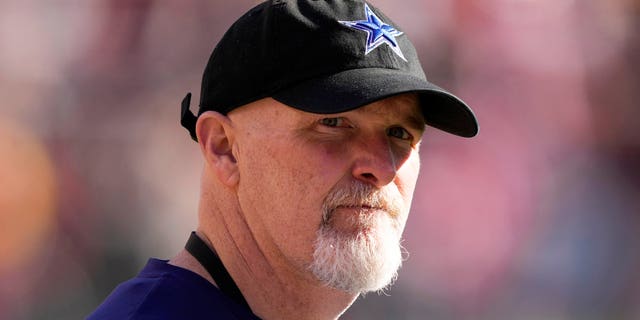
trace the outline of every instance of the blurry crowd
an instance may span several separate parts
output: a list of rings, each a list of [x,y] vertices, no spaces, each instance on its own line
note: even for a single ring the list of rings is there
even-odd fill
[[[409,253],[396,284],[383,297],[372,293],[358,300],[343,319],[640,319],[640,21],[640,0],[371,0],[397,23],[415,44],[429,79],[457,94],[473,107],[481,125],[479,137],[466,140],[428,128],[421,147],[422,169],[403,244]],[[181,248],[195,225],[201,165],[199,149],[179,125],[179,101],[190,90],[198,98],[201,75],[212,48],[232,22],[258,1],[154,0],[3,0],[0,7],[0,319],[80,319],[94,309],[118,283],[135,275],[149,257],[169,258]]]

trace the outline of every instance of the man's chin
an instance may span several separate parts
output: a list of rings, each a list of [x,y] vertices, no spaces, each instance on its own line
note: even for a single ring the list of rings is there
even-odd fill
[[[395,279],[402,262],[401,247],[399,241],[399,232],[391,221],[384,221],[384,219],[391,220],[388,216],[382,219],[378,218],[375,224],[355,225],[350,228],[336,228],[326,225],[318,231],[313,260],[310,269],[318,279],[326,285],[344,291],[357,294],[380,290],[390,285]]]

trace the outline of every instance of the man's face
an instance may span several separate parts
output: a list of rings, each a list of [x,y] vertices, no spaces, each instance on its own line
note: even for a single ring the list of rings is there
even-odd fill
[[[415,95],[405,94],[382,100],[352,111],[327,115],[309,113],[288,107],[271,99],[264,99],[235,110],[229,114],[235,130],[235,153],[240,177],[237,192],[240,209],[265,257],[279,268],[284,268],[298,278],[321,282],[334,288],[353,293],[366,292],[383,288],[393,280],[402,261],[400,238],[406,222],[419,169],[419,145],[424,128],[424,122]]]

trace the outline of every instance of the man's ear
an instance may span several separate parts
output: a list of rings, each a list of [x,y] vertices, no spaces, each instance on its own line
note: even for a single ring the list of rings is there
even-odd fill
[[[237,162],[232,150],[235,141],[234,130],[231,120],[226,116],[220,113],[213,111],[206,111],[199,116],[196,125],[196,132],[201,150],[206,161],[206,165],[210,167],[220,181],[227,186],[232,187],[238,183],[239,177]]]

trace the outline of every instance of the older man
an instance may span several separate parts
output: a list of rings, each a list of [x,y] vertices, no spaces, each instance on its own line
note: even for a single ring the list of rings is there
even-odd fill
[[[199,116],[189,113],[190,93],[182,102],[182,123],[199,144],[204,160],[197,231],[192,234],[184,250],[169,261],[152,259],[137,277],[121,284],[89,318],[96,319],[336,319],[363,293],[383,289],[394,280],[402,261],[400,241],[410,207],[420,165],[419,146],[426,124],[466,138],[476,135],[478,127],[472,111],[459,99],[427,81],[414,49],[402,30],[373,6],[361,1],[275,0],[262,3],[241,17],[227,32],[211,56],[203,76]]]

